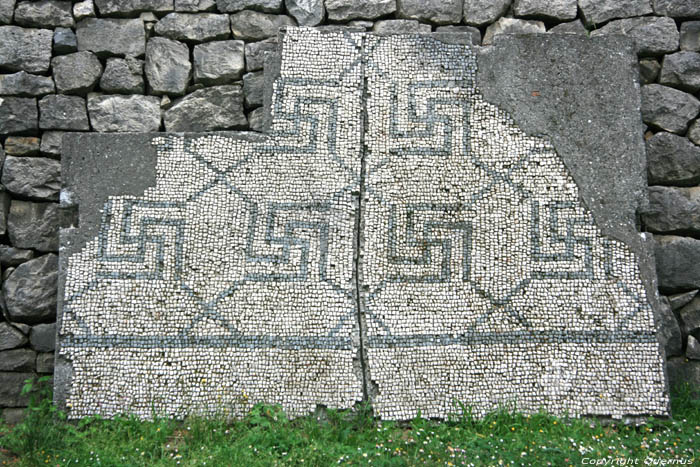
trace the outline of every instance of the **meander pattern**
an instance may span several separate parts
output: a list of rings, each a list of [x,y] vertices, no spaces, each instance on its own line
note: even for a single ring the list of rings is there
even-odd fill
[[[69,259],[60,340],[61,355],[72,363],[73,375],[67,399],[70,417],[131,412],[145,418],[157,414],[179,417],[192,413],[242,415],[256,402],[277,403],[293,416],[311,413],[317,405],[347,409],[367,397],[381,418],[442,417],[459,410],[458,400],[481,414],[509,403],[524,411],[603,415],[668,414],[663,367],[653,319],[634,254],[621,242],[603,236],[579,198],[577,186],[547,139],[525,135],[506,113],[483,100],[475,82],[477,58],[469,46],[447,44],[425,36],[383,36],[292,28],[283,37],[280,77],[274,82],[270,136],[260,143],[228,136],[158,136],[157,184],[137,199],[114,195],[105,206],[99,236]]]

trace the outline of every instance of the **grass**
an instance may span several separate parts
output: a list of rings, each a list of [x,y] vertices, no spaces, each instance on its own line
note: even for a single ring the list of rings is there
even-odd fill
[[[580,465],[602,459],[611,459],[607,465],[635,465],[668,465],[673,460],[687,465],[697,463],[700,446],[700,400],[691,398],[689,389],[675,392],[672,400],[673,420],[650,419],[644,426],[628,426],[620,423],[604,424],[594,420],[559,418],[544,414],[524,415],[501,410],[478,420],[467,415],[445,422],[416,419],[407,423],[384,422],[373,419],[370,406],[363,405],[352,411],[327,411],[323,418],[312,416],[288,420],[279,407],[256,405],[245,419],[236,421],[195,418],[179,421],[164,419],[143,422],[128,416],[108,420],[94,417],[71,422],[51,405],[45,391],[36,394],[25,421],[13,427],[0,424],[0,457],[2,465],[23,466],[51,465],[146,466],[181,465],[185,466],[328,465],[371,465],[390,466],[417,465]]]

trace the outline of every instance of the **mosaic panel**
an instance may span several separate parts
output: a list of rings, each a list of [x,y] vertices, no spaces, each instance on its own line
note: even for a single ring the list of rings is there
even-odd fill
[[[481,414],[508,403],[522,410],[614,416],[669,413],[661,351],[656,338],[654,319],[635,255],[626,244],[603,235],[580,197],[577,185],[547,138],[526,135],[505,112],[483,100],[476,82],[477,59],[474,47],[444,43],[427,36],[382,36],[292,28],[282,36],[280,71],[272,86],[271,129],[268,138],[245,138],[232,135],[160,135],[151,139],[157,150],[154,184],[142,196],[112,195],[103,207],[98,235],[67,259],[58,358],[71,364],[64,398],[71,417],[128,412],[147,418],[155,414],[181,417],[191,413],[243,415],[256,402],[279,403],[292,416],[310,413],[319,405],[346,409],[367,398],[381,418],[444,417],[458,409],[457,400]]]

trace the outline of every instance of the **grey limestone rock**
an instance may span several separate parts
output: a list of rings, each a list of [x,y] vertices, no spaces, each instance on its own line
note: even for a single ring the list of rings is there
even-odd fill
[[[382,20],[375,23],[372,30],[377,33],[382,34],[408,34],[412,33],[416,34],[431,33],[431,26],[427,24],[423,24],[415,20]]]
[[[88,110],[91,125],[94,131],[103,132],[154,132],[159,130],[161,122],[160,98],[154,96],[132,95],[127,96],[121,95],[95,95],[88,95]]]
[[[251,130],[260,132],[264,132],[265,120],[265,113],[263,107],[258,107],[250,112],[248,115],[249,126]]]
[[[700,187],[686,188],[659,186],[650,186],[649,191],[649,204],[643,213],[642,218],[648,230],[657,233],[690,233],[695,234],[700,233]]]
[[[125,58],[108,58],[99,84],[102,91],[109,93],[136,94],[143,94],[145,90],[145,84],[143,76],[144,61],[130,57]]]
[[[19,330],[17,328],[6,322],[0,322],[0,350],[14,349],[25,345],[28,341],[27,337]]]
[[[642,103],[641,109],[643,122],[653,127],[670,132],[681,134],[685,133],[690,123],[700,112],[700,101],[692,95],[676,89],[657,84],[650,84],[641,87]]]
[[[460,23],[463,9],[462,0],[397,0],[397,16],[401,18],[418,20],[419,21],[441,24]]]
[[[464,0],[464,4],[463,15],[465,23],[476,26],[480,26],[495,22],[500,17],[504,15],[509,9],[512,0]]]
[[[276,13],[281,12],[283,8],[284,0],[215,0],[219,11],[229,13],[233,13],[247,9],[270,13]]]
[[[578,5],[581,10],[583,19],[588,25],[601,24],[613,19],[626,18],[646,15],[652,13],[652,9],[650,0],[578,0]]]
[[[559,24],[549,29],[548,32],[554,34],[572,34],[587,35],[587,31],[581,21],[577,20]]]
[[[39,102],[40,117],[39,124],[40,128],[44,130],[68,130],[85,131],[89,130],[89,126],[84,97],[75,96],[49,95],[42,98]]]
[[[323,0],[285,0],[286,8],[288,12],[296,21],[301,26],[315,26],[322,22],[325,14],[325,10]]]
[[[685,51],[682,51],[664,56],[663,62],[658,83],[675,87],[691,93],[694,93],[700,90],[700,53]]]
[[[39,1],[21,1],[17,3],[14,13],[14,22],[20,26],[31,27],[74,27],[71,2],[69,1],[47,0],[41,0]]]
[[[173,0],[93,0],[96,6],[100,15],[119,16],[133,16],[141,12],[147,11],[152,12],[168,12],[173,10]]]
[[[28,136],[8,136],[5,142],[5,151],[7,155],[20,156],[34,156],[39,155],[40,149],[40,140],[38,137]]]
[[[71,28],[56,28],[54,32],[53,43],[53,50],[54,54],[59,55],[76,52],[78,50],[77,37]]]
[[[700,342],[693,335],[689,335],[687,339],[686,357],[693,360],[700,360]]]
[[[661,132],[656,134],[646,142],[648,180],[650,185],[666,185],[691,186],[700,183],[700,148],[686,138],[665,132]]]
[[[27,379],[35,378],[35,373],[19,372],[0,372],[0,407],[25,407],[28,405],[30,397],[28,394],[22,394],[22,390]]]
[[[44,155],[54,158],[59,158],[61,153],[62,136],[66,133],[65,132],[59,131],[45,131],[42,135],[40,146],[40,152]]]
[[[481,45],[481,33],[479,29],[475,27],[471,26],[460,26],[448,25],[446,26],[438,26],[435,30],[436,33],[456,33],[467,34],[471,36],[471,41],[473,45]]]
[[[76,21],[86,18],[96,16],[95,6],[94,5],[93,0],[84,0],[78,2],[73,5],[73,16]]]
[[[25,71],[17,71],[19,72],[6,75],[0,75],[0,95],[12,95],[26,97],[35,97],[53,93],[55,89],[53,81],[50,76],[42,76],[29,74]]]
[[[668,235],[654,235],[656,264],[658,277],[659,289],[668,292],[679,292],[700,287],[700,240],[692,238]]]
[[[0,95],[12,95],[26,97],[35,97],[53,93],[55,89],[53,81],[50,77],[29,74],[25,71],[20,71],[7,75],[0,75]]]
[[[100,56],[126,55],[136,57],[142,56],[145,52],[146,34],[143,21],[139,18],[129,19],[109,19],[87,18],[78,22],[76,30],[79,50],[89,50]]]
[[[36,371],[39,373],[50,374],[54,372],[54,352],[47,352],[45,353],[38,353],[36,359]]]
[[[235,38],[250,41],[257,41],[277,35],[279,28],[285,26],[295,26],[296,24],[293,18],[285,15],[276,15],[247,10],[232,14],[230,18],[231,22],[231,29]]]
[[[611,34],[628,36],[633,39],[636,45],[638,54],[643,55],[658,55],[673,52],[677,50],[679,46],[679,33],[675,22],[672,18],[664,17],[649,17],[629,18],[612,21],[601,28],[591,32],[592,37]]]
[[[174,0],[174,11],[192,12],[209,11],[216,9],[216,0]]]
[[[681,24],[680,31],[680,46],[681,50],[689,51],[700,52],[700,21],[686,21]]]
[[[0,0],[0,25],[5,24],[10,24],[12,21],[14,10],[15,4],[15,0]]]
[[[243,93],[240,85],[224,85],[199,90],[187,95],[179,100],[165,112],[164,119],[166,131],[205,131],[243,128],[247,126],[247,121],[243,109]]]
[[[245,44],[245,55],[246,71],[254,71],[263,69],[265,56],[269,52],[273,52],[277,50],[277,37],[273,37],[264,40]]]
[[[32,326],[30,334],[29,333],[30,344],[32,348],[39,352],[53,352],[55,349],[56,323],[49,323],[47,324],[40,324]]]
[[[263,104],[263,98],[265,81],[263,72],[254,72],[252,73],[248,73],[243,76],[243,90],[245,97],[245,104],[246,108],[252,108],[260,106]]]
[[[16,266],[34,258],[34,254],[33,250],[26,249],[22,249],[0,244],[0,264],[5,267],[10,266]]]
[[[668,296],[669,303],[673,311],[678,310],[687,304],[698,294],[698,290],[693,290],[695,291],[685,292]]]
[[[24,348],[22,349],[6,350],[0,352],[0,371],[4,372],[8,371],[13,372],[23,372],[21,371],[30,372],[35,371],[36,367],[36,359],[37,353],[33,350]]]
[[[157,37],[149,39],[146,51],[146,59],[144,69],[151,93],[158,95],[166,94],[181,95],[185,93],[189,82],[191,71],[191,64],[189,60],[189,48],[185,44],[162,37]]]
[[[661,66],[657,60],[652,58],[644,58],[639,61],[640,77],[642,84],[649,84],[655,82],[661,69]]]
[[[697,145],[700,145],[700,119],[693,121],[688,130],[687,136],[691,141]]]
[[[176,40],[183,40],[195,42],[201,42],[225,39],[230,36],[229,17],[224,14],[202,13],[181,13],[175,12],[167,15],[163,18],[155,25],[154,30],[157,34]]]
[[[700,2],[693,0],[653,0],[653,5],[654,11],[657,15],[668,16],[674,18],[700,18]]]
[[[35,199],[46,200],[58,200],[60,189],[60,162],[54,159],[39,157],[23,157],[7,156],[3,168],[1,181],[5,188],[12,194]]]
[[[7,313],[13,321],[29,324],[36,324],[55,319],[56,309],[58,262],[58,257],[54,254],[48,254],[29,261],[18,266],[10,276],[3,284],[3,291],[6,303]]]
[[[531,20],[523,20],[503,17],[496,22],[492,24],[487,28],[483,38],[483,45],[488,45],[493,43],[495,36],[502,34],[522,34],[543,33],[547,32],[543,22]]]
[[[19,248],[32,249],[40,251],[58,251],[59,208],[57,203],[34,202],[18,200],[12,200],[8,217],[8,234],[12,245]]]
[[[700,361],[688,360],[682,357],[676,357],[668,360],[666,364],[669,382],[669,385],[673,388],[683,385],[688,385],[693,393],[700,396],[700,367]]]
[[[32,29],[13,26],[0,26],[0,67],[10,71],[19,71],[23,70],[30,73],[44,73],[49,70],[53,37],[53,31],[46,29]]]
[[[228,40],[195,45],[193,54],[194,64],[194,79],[195,83],[202,83],[206,85],[227,84],[240,78],[245,69],[244,46],[244,42],[239,40]]]
[[[53,76],[56,84],[57,91],[62,94],[85,94],[93,89],[97,83],[102,73],[102,65],[96,56],[92,53],[88,51],[82,51],[71,54],[54,57],[52,61]]]
[[[328,19],[332,21],[343,22],[355,19],[364,19],[371,20],[392,14],[396,11],[397,7],[396,0],[326,0],[325,4],[328,15]]]
[[[668,299],[662,296],[660,300],[660,304],[658,317],[659,321],[658,336],[661,344],[665,350],[666,357],[674,356],[682,354],[682,336],[680,327],[678,321],[673,313]]]
[[[567,21],[576,18],[577,12],[577,4],[576,0],[514,0],[513,7],[513,11],[516,17],[552,19],[558,21]]]
[[[25,420],[27,415],[28,409],[24,408],[5,408],[1,410],[2,418],[8,425],[13,426],[18,424]]]
[[[677,311],[680,318],[683,332],[687,335],[688,334],[695,333],[700,330],[700,296],[696,295],[690,302]]]
[[[0,135],[14,133],[23,133],[32,131],[38,129],[38,114],[36,98],[10,97],[0,97]]]

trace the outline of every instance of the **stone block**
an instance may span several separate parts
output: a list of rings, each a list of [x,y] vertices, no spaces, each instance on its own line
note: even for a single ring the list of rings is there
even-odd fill
[[[657,84],[650,84],[642,87],[642,118],[645,123],[655,128],[674,133],[684,134],[688,128],[689,124],[700,112],[700,101],[692,95],[670,87]]]
[[[194,63],[194,79],[195,83],[202,83],[206,85],[231,84],[234,81],[240,79],[245,69],[244,46],[244,42],[239,40],[231,40],[229,41],[222,41],[199,44],[194,47],[193,57]]]
[[[53,37],[53,31],[46,29],[31,29],[14,26],[0,26],[0,67],[10,71],[25,71],[31,73],[44,73],[48,71],[51,57],[51,48]]]
[[[336,22],[344,22],[356,19],[364,19],[371,20],[386,16],[396,12],[397,8],[396,0],[325,0],[325,5],[328,16],[328,20]]]
[[[39,109],[40,113],[39,126],[42,130],[63,130],[86,131],[90,129],[87,113],[85,99],[78,96],[48,95],[39,100]]]
[[[57,91],[62,94],[85,94],[93,89],[97,83],[102,73],[103,69],[101,64],[97,57],[92,53],[87,51],[83,51],[71,54],[59,56],[52,59],[53,78],[56,84]]]
[[[581,11],[584,21],[589,25],[599,25],[613,19],[628,18],[638,16],[643,16],[652,13],[652,9],[650,0],[579,0],[578,5]]]
[[[686,21],[681,24],[680,31],[680,49],[685,51],[700,52],[700,21]]]
[[[700,184],[700,148],[684,137],[665,132],[659,132],[646,141],[648,180],[650,185],[664,185],[691,186]]]
[[[56,313],[56,299],[58,268],[58,257],[54,254],[47,254],[21,264],[13,272],[4,282],[2,287],[8,315],[14,322],[29,324],[37,324],[55,319]]]
[[[107,59],[104,72],[100,80],[100,89],[104,92],[108,93],[131,94],[143,94],[145,91],[145,85],[143,75],[144,61],[130,57],[124,59],[120,58],[111,58]]]
[[[700,90],[700,53],[686,51],[682,51],[664,56],[663,63],[659,78],[659,83],[665,85],[672,86],[690,93],[694,93]]]
[[[54,55],[62,55],[76,52],[78,50],[77,37],[71,28],[57,28],[54,32],[53,45],[53,49]]]
[[[161,122],[160,98],[153,96],[132,95],[128,96],[116,95],[89,95],[88,100],[88,109],[91,125],[94,131],[103,132],[153,132],[159,130]]]
[[[0,372],[32,372],[36,370],[36,352],[30,349],[16,349],[10,350],[0,351]]]
[[[668,298],[662,297],[660,301],[661,305],[657,314],[658,330],[659,340],[665,351],[665,356],[667,357],[682,355],[683,351],[682,333],[678,322],[671,308]]]
[[[277,13],[281,12],[283,8],[284,0],[216,0],[216,5],[219,11],[229,13],[233,13],[244,10],[254,10],[269,13]]]
[[[12,133],[17,134],[32,132],[38,129],[38,116],[37,103],[35,98],[5,97],[0,95],[0,135],[4,135]]]
[[[6,322],[0,322],[0,351],[5,351],[5,350],[18,348],[24,346],[28,341],[27,337],[15,327]]]
[[[438,24],[445,24],[460,23],[463,9],[462,0],[397,0],[397,16],[400,18],[410,19]]]
[[[554,34],[568,34],[587,35],[589,34],[580,20],[573,21],[562,23],[552,27],[546,32]]]
[[[687,133],[687,137],[696,145],[700,145],[700,119],[696,119],[690,126]]]
[[[134,16],[142,12],[154,12],[161,13],[168,12],[173,10],[173,0],[93,0],[101,16]]]
[[[164,113],[164,123],[167,132],[199,131],[207,131],[244,128],[248,125],[243,109],[243,94],[241,85],[222,85],[198,90],[178,100]]]
[[[60,189],[60,162],[53,159],[38,157],[19,157],[7,155],[2,172],[1,183],[11,193],[22,197],[43,200],[52,200],[57,201]]]
[[[181,95],[185,93],[190,78],[191,68],[189,48],[183,43],[161,37],[155,37],[148,41],[144,71],[149,84],[150,93],[158,95],[166,94],[175,95]]]
[[[491,25],[487,28],[483,38],[483,45],[489,45],[493,43],[495,36],[502,34],[522,34],[545,33],[546,31],[543,21],[523,20],[503,17]]]
[[[26,407],[29,402],[29,395],[23,395],[22,390],[26,380],[32,379],[36,378],[34,373],[20,372],[0,372],[0,407]]]
[[[0,25],[6,24],[10,24],[12,22],[13,14],[14,14],[15,0],[0,0]]]
[[[372,31],[378,34],[419,34],[430,33],[431,29],[431,26],[427,24],[422,24],[415,20],[382,20],[375,22]]]
[[[40,139],[32,136],[8,136],[5,141],[5,151],[7,155],[18,156],[35,156],[39,155],[40,149]]]
[[[56,92],[53,80],[49,77],[30,74],[21,71],[13,74],[4,74],[0,75],[0,95],[13,95],[27,97],[38,97]]]
[[[264,88],[265,80],[263,72],[257,72],[255,73],[248,73],[243,76],[243,90],[245,97],[245,104],[246,108],[252,108],[261,106],[263,103]]]
[[[686,355],[688,359],[696,360],[700,360],[700,341],[690,334],[687,338]]]
[[[642,216],[644,222],[647,229],[652,232],[659,233],[694,234],[700,234],[700,187],[686,188],[659,186],[650,186],[649,191],[649,204]]]
[[[591,32],[591,37],[613,34],[627,36],[633,39],[636,45],[637,53],[641,55],[650,55],[654,56],[673,52],[677,50],[679,46],[679,34],[678,29],[674,20],[667,17],[649,17],[629,18],[612,21],[601,28]]]
[[[85,0],[74,3],[73,8],[73,16],[76,21],[79,21],[85,18],[94,17],[96,16],[95,6],[94,5],[93,0]]]
[[[464,0],[464,5],[463,14],[465,23],[476,26],[482,26],[496,21],[507,12],[511,5],[512,0]]]
[[[174,0],[174,10],[176,11],[191,12],[210,11],[216,9],[216,0]]]
[[[29,336],[31,347],[38,352],[53,352],[55,349],[56,325],[55,323],[51,323],[47,324],[39,324],[32,326]]]
[[[0,245],[0,263],[3,267],[12,266],[17,266],[35,257],[33,250],[27,249],[21,249],[5,245]],[[9,197],[7,203],[9,206]]]
[[[655,243],[655,253],[659,287],[663,292],[677,292],[700,288],[700,240],[692,238],[668,235],[654,235]]]
[[[688,385],[693,393],[696,397],[700,395],[700,371],[700,361],[690,360],[683,357],[678,357],[667,360],[667,368],[670,388],[675,388],[684,385]]]
[[[460,26],[448,25],[446,26],[440,26],[436,27],[435,32],[439,34],[442,33],[451,33],[466,34],[471,37],[471,43],[474,45],[481,45],[481,33],[479,29],[472,26]]]
[[[271,37],[276,36],[280,27],[289,26],[296,26],[295,19],[285,15],[278,15],[263,13],[249,10],[245,10],[240,12],[232,14],[230,18],[231,29],[235,38],[247,41],[259,41]]]
[[[263,69],[265,56],[268,53],[277,51],[277,38],[273,37],[264,40],[245,44],[245,55],[246,71],[250,72]]]
[[[224,14],[202,13],[195,14],[174,12],[167,15],[158,22],[154,28],[155,32],[160,35],[171,39],[196,42],[202,42],[225,39],[229,37],[231,33],[229,25],[229,20],[228,16]]]
[[[299,26],[315,26],[319,24],[323,21],[325,14],[325,9],[323,0],[285,0],[286,9],[289,13],[296,21]],[[460,15],[461,13],[461,5],[460,7]]]
[[[58,251],[58,232],[59,220],[58,203],[42,203],[17,200],[12,200],[8,218],[8,233],[12,245],[19,248],[29,248],[41,251]]]
[[[700,19],[700,3],[690,0],[653,0],[654,13],[663,16],[669,16],[673,18],[687,18]]]
[[[642,84],[649,84],[655,82],[661,69],[661,66],[657,60],[652,58],[646,58],[639,61],[640,76],[640,80]]]
[[[57,159],[60,158],[61,151],[62,137],[66,132],[60,131],[44,131],[42,135],[40,147],[40,151],[43,155]]]
[[[514,0],[513,7],[513,11],[516,17],[545,19],[557,21],[568,21],[576,18],[577,12],[577,4],[576,0]]]
[[[690,302],[697,294],[699,290],[693,290],[695,291],[685,292],[668,296],[669,303],[673,311],[677,311],[678,310]]]
[[[74,26],[71,2],[62,0],[40,0],[38,1],[19,1],[15,7],[14,16],[14,22],[18,25],[26,27],[52,28],[59,27],[69,28]]]
[[[38,353],[36,360],[36,371],[39,373],[48,374],[52,374],[54,371],[54,352],[48,352],[46,353]]]
[[[78,44],[78,50],[84,50],[91,51],[102,57],[109,56],[125,56],[140,57],[145,53],[146,35],[143,22],[140,18],[130,19],[109,19],[87,18],[77,23],[76,32]]]

